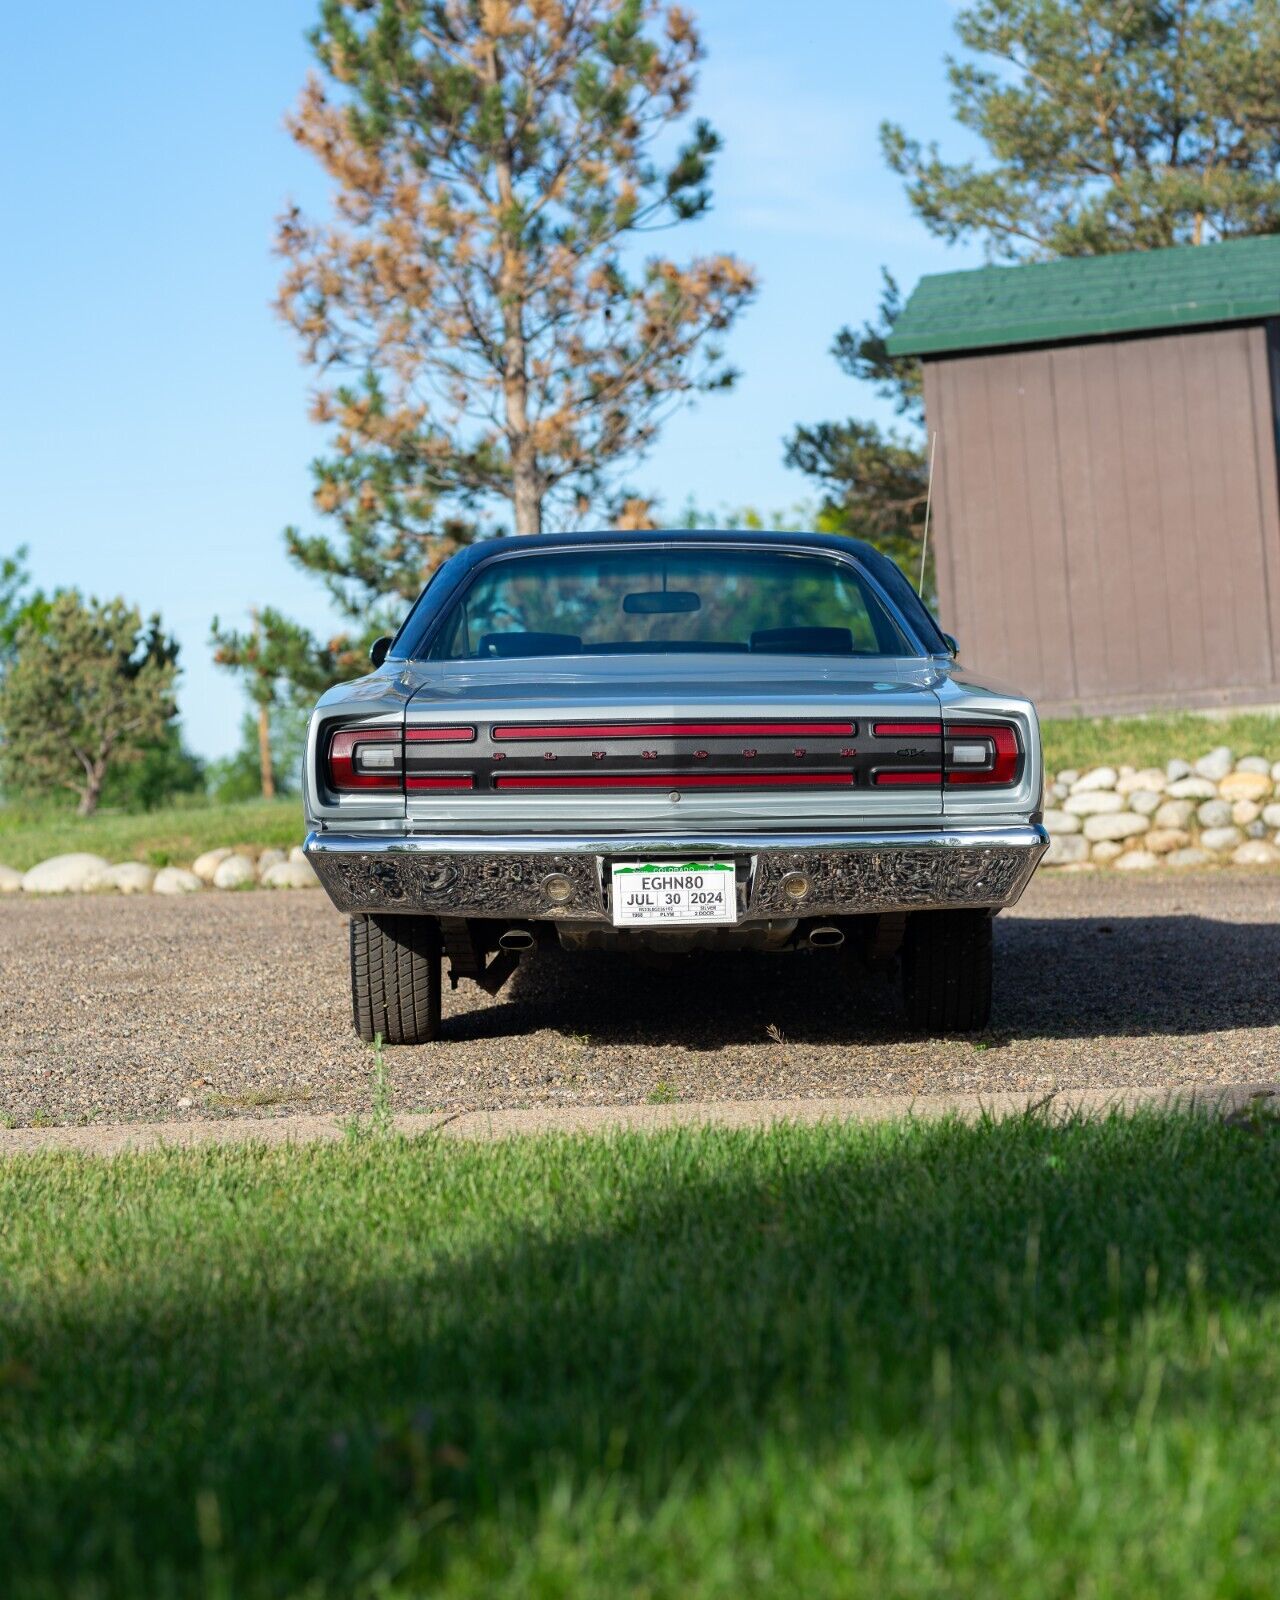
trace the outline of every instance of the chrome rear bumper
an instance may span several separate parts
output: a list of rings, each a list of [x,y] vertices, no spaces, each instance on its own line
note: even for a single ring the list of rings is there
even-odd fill
[[[306,853],[335,906],[341,911],[423,913],[443,916],[610,923],[608,862],[617,859],[689,860],[709,855],[738,861],[740,921],[966,907],[1004,908],[1018,900],[1049,842],[1042,825],[1008,827],[835,833],[737,834],[708,837],[493,835],[379,836],[312,832],[305,841]],[[542,885],[553,874],[569,878],[573,893],[565,903],[552,904]],[[811,887],[802,901],[786,895],[781,880],[792,873],[803,873]]]

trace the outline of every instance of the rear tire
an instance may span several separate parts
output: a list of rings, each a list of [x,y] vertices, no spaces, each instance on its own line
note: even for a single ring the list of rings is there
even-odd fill
[[[917,912],[908,919],[902,952],[902,990],[907,1021],[913,1030],[928,1034],[964,1033],[985,1029],[990,1018],[992,986],[992,918],[986,911]]]
[[[356,915],[350,921],[350,960],[354,1029],[361,1039],[370,1043],[379,1035],[386,1044],[419,1044],[439,1039],[441,1018],[441,944],[438,926],[433,919],[421,917]]]

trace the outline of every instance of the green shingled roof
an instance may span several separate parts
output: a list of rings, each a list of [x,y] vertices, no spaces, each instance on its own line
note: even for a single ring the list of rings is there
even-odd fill
[[[1210,244],[954,272],[923,277],[900,315],[887,345],[895,355],[929,355],[999,346],[1054,343],[1121,333],[1243,321],[1280,315],[1280,234]]]

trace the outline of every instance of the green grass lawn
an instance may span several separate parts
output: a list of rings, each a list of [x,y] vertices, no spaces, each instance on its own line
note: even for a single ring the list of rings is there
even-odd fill
[[[104,1161],[50,1154],[0,1164],[0,1532],[10,1596],[446,1596],[677,1600],[867,1597],[1272,1596],[1280,1559],[1280,1131],[1154,1114],[1053,1128],[1040,1119],[520,1141],[495,1146],[363,1136],[334,1147],[166,1152]]]
[[[1185,712],[1145,717],[1055,720],[1042,723],[1042,735],[1047,769],[1051,775],[1071,767],[1082,771],[1096,765],[1162,766],[1175,755],[1193,761],[1218,745],[1229,745],[1237,757],[1250,754],[1264,755],[1273,762],[1280,759],[1280,716],[1252,713],[1208,717]]]
[[[29,807],[0,807],[0,862],[21,871],[50,856],[77,851],[98,853],[113,862],[136,859],[158,866],[170,864],[187,865],[202,852],[218,846],[244,844],[287,848],[302,842],[304,831],[300,799],[295,796],[274,801],[257,800],[230,804],[195,803],[144,813],[102,813],[83,820],[72,812],[51,807],[38,812]]]

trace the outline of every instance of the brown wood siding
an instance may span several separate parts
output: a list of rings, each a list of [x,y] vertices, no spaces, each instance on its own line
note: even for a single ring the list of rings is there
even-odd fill
[[[1280,699],[1280,512],[1273,389],[1265,328],[1256,325],[925,361],[927,428],[938,433],[933,530],[942,625],[960,638],[964,662],[1031,691],[1051,715]]]

